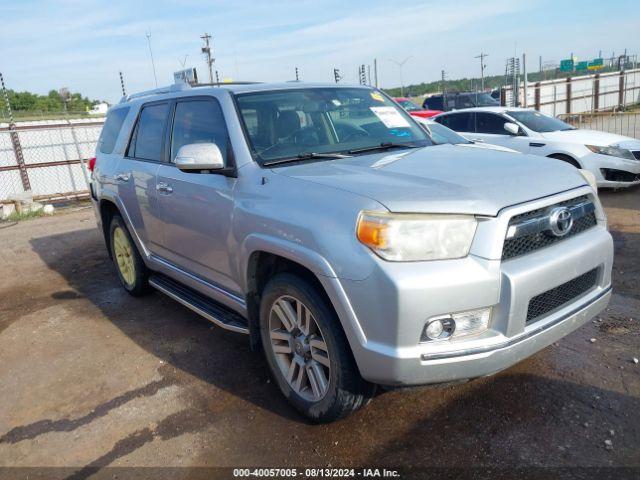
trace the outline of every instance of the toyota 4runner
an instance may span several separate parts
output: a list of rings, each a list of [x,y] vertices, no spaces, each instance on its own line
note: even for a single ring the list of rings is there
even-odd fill
[[[612,241],[591,175],[555,160],[499,151],[433,144],[426,131],[382,92],[369,88],[295,83],[280,84],[178,85],[127,96],[109,111],[92,166],[92,193],[98,221],[123,288],[136,297],[156,288],[220,327],[248,335],[253,348],[261,347],[279,389],[298,410],[316,422],[328,422],[344,416],[368,402],[376,385],[405,386],[442,383],[489,375],[511,366],[571,332],[602,311],[611,296]]]

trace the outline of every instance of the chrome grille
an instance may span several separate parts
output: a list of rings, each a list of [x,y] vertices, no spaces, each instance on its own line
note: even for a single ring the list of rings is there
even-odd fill
[[[530,301],[528,307],[526,322],[531,323],[539,319],[550,312],[567,304],[584,294],[596,286],[598,273],[598,269],[596,268],[581,275],[563,284],[534,297]]]
[[[563,240],[574,236],[597,225],[595,214],[595,207],[588,196],[584,195],[546,207],[519,214],[511,218],[502,253],[502,259],[511,259],[557,243]],[[573,213],[573,225],[571,229],[566,235],[558,237],[551,234],[548,222],[550,212],[555,208],[563,206],[571,209]]]

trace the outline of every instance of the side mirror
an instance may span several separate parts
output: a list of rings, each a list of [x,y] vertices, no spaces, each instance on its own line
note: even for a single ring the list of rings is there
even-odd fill
[[[504,123],[503,128],[511,135],[517,136],[520,132],[520,127],[516,124],[511,122],[508,122]]]
[[[218,146],[214,143],[200,143],[196,144],[188,144],[181,147],[178,152],[174,161],[175,165],[182,171],[219,170],[224,168],[224,158]]]

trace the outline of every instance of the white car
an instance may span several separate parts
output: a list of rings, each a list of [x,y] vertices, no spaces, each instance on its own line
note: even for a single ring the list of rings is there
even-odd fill
[[[430,119],[417,117],[413,118],[426,129],[432,139],[433,142],[437,144],[451,144],[471,148],[480,148],[513,153],[519,153],[515,150],[509,148],[484,142],[474,142],[450,129]]]
[[[597,131],[577,129],[562,121],[543,114],[533,109],[501,107],[481,107],[443,113],[433,119],[437,122],[464,135],[474,142],[485,142],[510,148],[520,152],[554,158],[567,162],[577,167],[592,172],[596,179],[598,187],[608,187],[617,188],[640,184],[640,140],[613,134]]]

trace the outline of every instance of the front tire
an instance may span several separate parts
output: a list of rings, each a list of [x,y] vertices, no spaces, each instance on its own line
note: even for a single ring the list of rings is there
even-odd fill
[[[310,283],[295,275],[284,273],[276,276],[267,283],[262,296],[260,311],[260,332],[267,362],[279,388],[292,405],[305,416],[317,423],[327,423],[344,417],[367,403],[373,395],[375,387],[360,376],[349,346],[336,314],[323,296]]]
[[[109,235],[110,247],[113,260],[115,264],[119,280],[126,291],[133,296],[142,296],[150,293],[151,289],[148,282],[149,272],[140,255],[122,218],[118,215],[114,215],[110,221]]]

